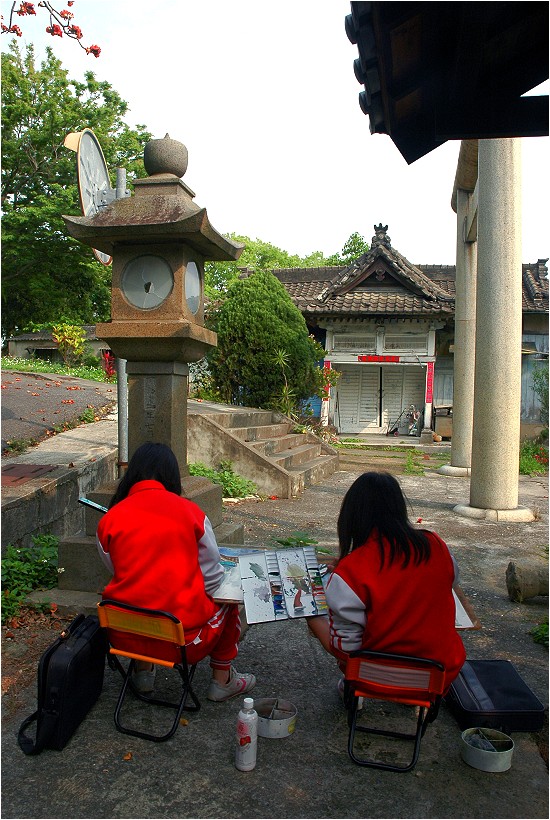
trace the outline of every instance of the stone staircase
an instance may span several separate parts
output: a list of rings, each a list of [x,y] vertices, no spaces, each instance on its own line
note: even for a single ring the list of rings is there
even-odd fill
[[[338,469],[339,453],[311,433],[292,433],[295,426],[291,420],[273,411],[250,408],[237,408],[224,405],[188,401],[188,461],[201,463],[216,469],[222,461],[230,461],[233,469],[236,473],[254,482],[262,495],[275,495],[280,498],[290,498],[300,495],[305,488],[317,483]]]

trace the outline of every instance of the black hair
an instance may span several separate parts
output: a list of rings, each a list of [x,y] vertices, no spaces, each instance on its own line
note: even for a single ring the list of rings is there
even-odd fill
[[[182,491],[180,469],[176,458],[170,447],[164,444],[156,443],[144,443],[136,450],[130,460],[128,467],[117,488],[110,502],[109,507],[113,506],[120,501],[126,498],[133,485],[144,480],[155,480],[159,482],[170,492],[180,495]]]
[[[409,520],[407,513],[407,502],[399,483],[391,474],[384,472],[367,472],[358,477],[348,490],[343,500],[338,520],[337,527],[341,558],[364,544],[373,532],[377,534],[380,559],[380,570],[384,565],[384,538],[390,545],[389,564],[400,558],[404,566],[408,566],[411,557],[416,565],[430,558],[430,545],[425,532],[414,528]]]

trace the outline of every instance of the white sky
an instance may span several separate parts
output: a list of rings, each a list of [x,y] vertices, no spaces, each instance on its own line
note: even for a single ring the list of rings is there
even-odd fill
[[[352,232],[357,231],[370,241],[375,223],[387,224],[392,245],[414,263],[455,263],[456,218],[450,204],[460,142],[449,142],[409,166],[387,135],[370,135],[368,119],[358,106],[359,86],[352,68],[359,51],[347,38],[343,21],[351,9],[348,0],[281,0],[271,4],[250,0],[77,0],[72,8],[85,45],[98,44],[102,50],[99,59],[87,54],[73,41],[44,34],[48,16],[39,8],[36,17],[16,19],[24,33],[18,44],[33,41],[40,56],[44,45],[52,45],[72,79],[82,79],[86,69],[107,82],[129,103],[128,125],[144,124],[156,139],[168,134],[188,146],[189,165],[184,181],[195,191],[197,204],[207,208],[212,225],[221,233],[234,232],[267,241],[301,257],[313,251],[338,252]],[[523,139],[523,262],[549,257],[547,196],[549,138]],[[62,0],[53,3],[58,10],[66,7]],[[6,49],[9,37],[3,35],[1,48]],[[9,3],[1,3],[5,17]]]

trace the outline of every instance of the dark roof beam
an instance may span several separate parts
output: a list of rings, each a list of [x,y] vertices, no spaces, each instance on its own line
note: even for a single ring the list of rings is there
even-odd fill
[[[488,139],[518,137],[548,136],[549,126],[548,96],[523,97],[516,99],[488,97],[472,99],[462,104],[456,104],[452,109],[445,105],[435,110],[435,132],[442,141],[450,139]]]

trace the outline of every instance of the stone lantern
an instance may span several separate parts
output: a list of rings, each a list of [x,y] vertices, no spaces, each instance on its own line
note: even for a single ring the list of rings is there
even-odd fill
[[[168,444],[175,452],[183,476],[187,474],[187,423],[188,363],[201,359],[216,342],[216,334],[204,327],[204,260],[231,261],[239,257],[244,246],[226,239],[211,226],[206,211],[193,202],[194,193],[181,179],[187,168],[187,148],[167,135],[164,139],[154,140],[145,146],[144,163],[149,177],[134,181],[135,196],[116,200],[92,217],[63,217],[69,232],[75,239],[111,256],[113,260],[111,321],[96,326],[97,337],[107,341],[116,356],[127,360],[128,388],[128,443],[129,457],[143,442],[156,441]]]
[[[145,146],[144,163],[149,177],[134,181],[135,196],[115,200],[89,217],[63,217],[70,236],[113,258],[111,321],[96,326],[97,337],[107,341],[116,356],[127,360],[128,388],[128,447],[129,457],[142,443],[153,441],[169,444],[177,457],[182,477],[183,494],[198,504],[209,517],[219,543],[243,543],[243,527],[222,523],[222,488],[201,477],[189,476],[187,466],[187,403],[189,362],[198,361],[216,342],[216,334],[204,327],[204,260],[237,260],[244,246],[227,240],[210,225],[206,210],[193,203],[194,194],[181,178],[187,169],[187,148],[167,135],[164,139],[152,141]],[[93,612],[99,596],[109,577],[97,554],[95,533],[100,514],[87,508],[85,534],[61,539],[59,546],[59,561],[66,571],[59,577],[58,600],[62,605]],[[106,507],[116,487],[116,481],[110,481],[88,493],[89,498]]]

